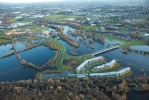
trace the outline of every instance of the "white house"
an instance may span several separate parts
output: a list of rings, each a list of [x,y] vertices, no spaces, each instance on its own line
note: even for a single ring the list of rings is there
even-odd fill
[[[109,72],[101,73],[92,73],[88,75],[91,77],[110,77],[117,76],[121,76],[129,72],[130,72],[131,68],[130,70],[130,67],[126,67],[128,68],[125,68],[121,70],[113,72]]]
[[[91,24],[91,26],[96,26],[96,24]]]
[[[96,57],[96,58],[89,59],[85,61],[80,65],[76,68],[77,73],[80,73],[84,68],[88,67],[89,63],[92,63],[103,60],[105,58],[101,56],[100,57]]]
[[[114,58],[111,62],[104,64],[100,66],[97,66],[92,69],[92,71],[102,70],[114,67],[115,63],[116,65],[116,60]]]

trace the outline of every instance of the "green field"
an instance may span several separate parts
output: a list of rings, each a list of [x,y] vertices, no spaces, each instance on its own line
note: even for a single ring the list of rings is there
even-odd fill
[[[4,29],[6,30],[1,30],[0,33],[0,43],[12,42],[11,41],[11,37],[10,36],[6,36],[5,33],[6,32],[10,30],[8,29]],[[6,39],[5,40],[5,38],[6,38]]]
[[[25,26],[27,27],[22,27],[21,29],[30,29],[32,33],[33,32],[41,32],[43,30],[49,30],[49,27],[45,27],[41,28],[43,27],[33,26]],[[21,28],[17,28],[18,29],[20,29]]]
[[[64,22],[62,21],[66,18],[78,18],[82,16],[71,15],[67,15],[57,14],[58,15],[54,15],[46,16],[45,19],[55,19],[59,22]]]
[[[33,22],[33,20],[23,20],[14,22],[15,23],[22,23],[29,22]]]
[[[84,30],[91,30],[89,29],[97,30],[95,29],[99,27],[97,26],[91,26],[87,25],[89,26],[85,25],[83,26]]]
[[[6,34],[2,31],[0,31],[0,36],[4,36]]]
[[[110,40],[114,40],[123,42],[125,43],[119,46],[119,47],[123,48],[128,46],[141,45],[146,45],[145,42],[139,41],[135,42],[135,41],[128,40],[130,41],[119,39],[121,38],[115,38],[108,36],[103,36],[106,38]]]
[[[21,19],[15,18],[11,18],[7,20],[9,21],[7,22],[12,23],[20,23],[29,22],[33,22],[35,20],[33,19]]]
[[[59,19],[64,18],[77,18],[82,16],[70,15],[66,15],[59,14],[55,15],[52,15],[44,17],[48,19],[52,19],[61,18]]]
[[[44,17],[47,19],[52,19],[61,18],[65,16],[66,15],[62,15],[58,14],[59,15],[52,15]]]
[[[11,18],[7,20],[9,21],[7,22],[11,23],[15,22],[19,19],[17,18]]]
[[[100,18],[91,18],[91,20],[98,20]]]
[[[0,36],[6,36],[5,32],[7,32],[11,30],[9,29],[5,29],[0,31]]]
[[[0,38],[0,43],[12,42],[10,41],[12,40],[2,39]]]
[[[95,12],[100,12],[101,10],[101,8],[97,8],[96,7]]]
[[[145,23],[149,21],[145,18],[141,18],[140,20],[136,21],[130,21],[130,24],[134,25],[133,24]]]

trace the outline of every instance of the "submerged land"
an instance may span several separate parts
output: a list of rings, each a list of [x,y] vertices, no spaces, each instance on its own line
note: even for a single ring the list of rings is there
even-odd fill
[[[46,100],[50,99],[55,100],[62,98],[62,100],[85,100],[83,99],[92,100],[127,100],[127,95],[130,91],[139,92],[148,92],[149,88],[148,76],[149,72],[148,63],[149,55],[149,8],[147,4],[143,4],[135,3],[131,5],[126,4],[118,6],[115,4],[111,4],[83,3],[76,3],[75,5],[69,2],[61,2],[61,4],[57,3],[51,3],[50,7],[47,3],[27,4],[10,4],[4,3],[0,4],[1,8],[0,9],[0,51],[0,99],[5,100],[9,99],[16,100],[16,98],[19,100],[32,100]],[[54,96],[47,96],[50,94]]]

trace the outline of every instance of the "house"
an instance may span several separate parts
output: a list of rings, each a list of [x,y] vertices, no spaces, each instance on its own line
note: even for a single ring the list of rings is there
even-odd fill
[[[108,26],[104,29],[109,30],[118,30],[118,27],[110,26]]]
[[[13,35],[19,34],[30,33],[32,32],[28,29],[13,29],[15,30],[10,30],[10,31],[5,33],[6,35],[10,35],[15,34]]]
[[[77,74],[77,78],[85,78],[89,75],[86,74]]]
[[[105,69],[111,68],[116,64],[116,60],[115,59],[110,62],[105,64],[104,64],[100,66],[97,66],[92,69],[92,71],[104,70]]]
[[[76,20],[73,18],[65,18],[64,21],[67,22],[74,22]]]
[[[121,76],[131,71],[130,67],[126,67],[128,68],[125,68],[121,70],[113,72],[109,72],[101,73],[92,73],[88,75],[91,77],[112,77]]]
[[[44,35],[47,36],[51,35],[50,34],[50,32],[49,31],[45,31],[41,33]]]
[[[80,73],[82,71],[84,71],[82,70],[89,66],[90,63],[92,63],[103,60],[105,58],[101,56],[99,57],[94,57],[96,58],[89,59],[85,61],[80,65],[76,68],[77,73]]]
[[[90,21],[90,18],[88,17],[85,19],[88,21]]]
[[[91,26],[96,26],[96,24],[91,24]]]
[[[145,41],[149,40],[149,34],[144,34],[143,36],[145,37]]]

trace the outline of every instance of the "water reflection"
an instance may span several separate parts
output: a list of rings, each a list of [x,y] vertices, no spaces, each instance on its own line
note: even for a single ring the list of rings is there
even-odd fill
[[[10,56],[6,58],[0,59],[0,73],[5,72],[9,70],[10,71],[4,74],[0,74],[0,81],[15,81],[19,80],[34,79],[35,74],[38,72],[40,72],[35,69],[29,68],[22,68],[15,70],[11,71],[11,69],[18,68],[21,66],[20,62],[18,60],[15,55],[11,55],[13,56]],[[37,47],[33,49],[23,52],[20,53],[21,58],[27,60],[25,61],[30,62],[36,65],[43,65],[45,63],[55,55],[55,51],[53,50],[48,49],[50,48],[43,46],[39,46],[41,47]],[[50,69],[52,70],[53,69],[57,69],[55,68],[51,68],[49,65],[48,67],[43,69],[42,71]],[[18,50],[24,46],[20,47],[19,46],[21,45],[20,43],[16,45],[18,45],[19,48],[18,49]],[[5,47],[7,48],[10,46],[8,45]]]
[[[145,93],[139,93],[131,91],[127,94],[127,100],[149,100],[149,92]]]
[[[134,50],[142,51],[147,52],[149,52],[149,46],[131,46],[130,48]]]
[[[8,53],[13,52],[12,48],[12,44],[7,44],[5,45],[1,45],[0,48],[0,56],[2,56]]]

